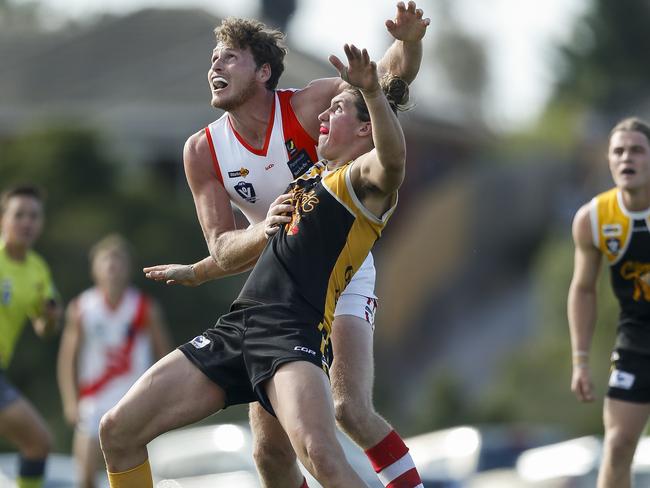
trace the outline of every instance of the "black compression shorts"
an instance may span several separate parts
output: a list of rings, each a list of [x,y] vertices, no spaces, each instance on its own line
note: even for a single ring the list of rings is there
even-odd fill
[[[650,355],[638,353],[639,352],[617,348],[612,354],[611,361],[612,365],[608,385],[607,396],[619,400],[637,403],[650,403]]]
[[[226,395],[226,406],[259,401],[268,412],[275,415],[263,386],[264,381],[272,377],[280,365],[293,361],[308,361],[323,369],[327,375],[332,358],[329,337],[323,327],[319,327],[320,322],[311,311],[300,312],[282,305],[271,305],[248,302],[236,302],[229,313],[220,317],[215,326],[179,347],[180,351],[211,380],[224,390]]]

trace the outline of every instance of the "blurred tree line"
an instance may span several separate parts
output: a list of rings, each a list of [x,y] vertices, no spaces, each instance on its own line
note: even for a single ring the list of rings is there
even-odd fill
[[[610,355],[614,344],[618,315],[618,305],[611,290],[608,266],[603,262],[598,289],[598,316],[591,354],[591,365],[597,398],[593,404],[580,404],[570,390],[571,370],[571,354],[566,310],[568,289],[573,269],[573,243],[571,235],[571,220],[578,207],[600,192],[613,186],[606,159],[609,129],[621,118],[632,115],[650,120],[650,67],[643,61],[650,46],[650,2],[611,2],[607,0],[592,0],[585,14],[576,22],[571,39],[567,44],[557,47],[555,62],[557,79],[553,94],[543,114],[533,126],[498,139],[487,159],[514,164],[531,164],[540,156],[550,162],[561,161],[570,166],[571,181],[559,181],[556,190],[548,196],[549,204],[559,204],[555,226],[551,227],[529,272],[535,289],[537,331],[525,345],[503,357],[498,381],[490,384],[479,398],[468,396],[452,371],[439,376],[428,385],[428,393],[423,400],[423,410],[411,427],[414,433],[466,423],[516,422],[556,425],[570,435],[602,434],[602,400],[607,388]]]
[[[91,284],[87,252],[91,245],[109,232],[121,232],[133,245],[136,253],[133,272],[134,283],[146,291],[162,304],[175,346],[190,339],[214,323],[218,315],[226,311],[241,285],[243,276],[222,280],[193,289],[168,286],[146,280],[140,270],[143,266],[171,262],[193,262],[207,255],[207,249],[197,219],[189,190],[179,191],[175,182],[155,171],[155,165],[130,164],[126,161],[111,160],[102,140],[92,129],[69,126],[38,128],[0,142],[0,181],[2,187],[25,182],[35,183],[46,191],[46,222],[43,235],[36,245],[36,250],[46,258],[52,269],[55,281],[65,303]],[[63,423],[55,374],[59,337],[44,341],[38,339],[30,327],[26,327],[8,374],[18,388],[32,399],[54,430],[57,450],[68,451],[71,431]]]

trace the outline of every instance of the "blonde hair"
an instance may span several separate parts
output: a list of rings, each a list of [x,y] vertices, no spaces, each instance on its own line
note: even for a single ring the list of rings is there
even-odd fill
[[[111,233],[100,240],[92,246],[89,252],[89,259],[91,264],[99,254],[109,251],[117,251],[125,255],[130,262],[133,256],[132,246],[123,236],[117,233]]]
[[[624,119],[623,119],[616,124],[610,132],[610,140],[614,133],[619,131],[636,132],[643,134],[646,138],[650,145],[650,125],[643,120],[637,117],[629,117]]]

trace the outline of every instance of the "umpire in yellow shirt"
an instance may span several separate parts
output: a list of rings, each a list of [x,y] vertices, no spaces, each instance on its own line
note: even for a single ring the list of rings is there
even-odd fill
[[[57,327],[62,312],[46,262],[32,250],[32,246],[41,233],[44,219],[43,196],[37,188],[30,186],[19,186],[6,190],[0,197],[1,226],[0,231],[0,435],[15,445],[20,452],[18,488],[42,488],[46,459],[52,444],[51,435],[44,420],[31,403],[20,394],[7,380],[4,372],[10,363],[14,349],[27,320],[31,321],[36,333],[42,337],[54,331]]]

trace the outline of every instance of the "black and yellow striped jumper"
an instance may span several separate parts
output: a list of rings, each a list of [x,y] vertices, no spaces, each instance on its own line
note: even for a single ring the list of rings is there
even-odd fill
[[[273,412],[260,384],[272,376],[280,365],[290,361],[308,361],[328,371],[332,358],[329,342],[336,301],[364,260],[382,231],[394,209],[394,204],[380,219],[370,213],[356,196],[349,177],[353,162],[328,172],[325,163],[319,162],[289,186],[294,210],[291,223],[286,225],[270,239],[229,313],[221,318],[214,327],[180,349],[217,384],[226,390],[229,405],[259,400],[266,409]]]

